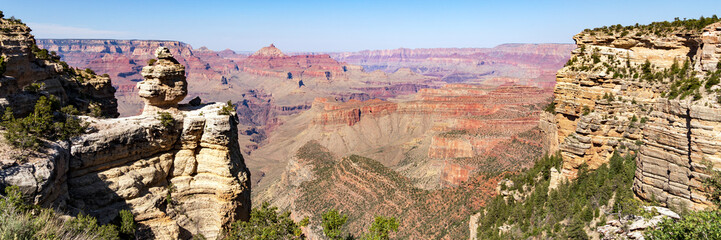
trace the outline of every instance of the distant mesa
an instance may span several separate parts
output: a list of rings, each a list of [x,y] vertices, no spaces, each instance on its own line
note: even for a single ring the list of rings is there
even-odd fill
[[[270,44],[268,47],[264,47],[259,50],[252,55],[250,56],[253,57],[276,58],[277,57],[278,58],[287,57],[282,51],[274,46],[274,44]]]

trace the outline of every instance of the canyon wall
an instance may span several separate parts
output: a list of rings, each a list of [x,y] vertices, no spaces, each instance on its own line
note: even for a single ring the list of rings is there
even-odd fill
[[[381,70],[387,72],[394,72],[403,68],[408,68],[415,72],[428,76],[437,77],[446,82],[478,82],[498,77],[510,77],[516,81],[523,80],[541,87],[552,87],[555,73],[568,58],[568,52],[573,49],[573,44],[505,44],[492,48],[443,48],[409,49],[369,50],[354,52],[331,53],[331,57],[339,61],[362,66],[368,71]]]
[[[657,201],[667,205],[684,206],[694,209],[704,208],[710,204],[705,197],[706,193],[702,183],[712,169],[718,169],[721,163],[718,132],[720,107],[717,64],[719,57],[718,49],[720,24],[716,23],[702,29],[679,25],[652,24],[647,26],[623,27],[619,25],[584,31],[573,38],[578,45],[566,66],[557,72],[557,82],[554,92],[554,106],[549,107],[556,119],[546,118],[542,125],[548,132],[557,129],[555,141],[548,142],[552,146],[558,146],[564,159],[562,174],[570,178],[575,178],[579,168],[586,166],[593,169],[607,162],[614,151],[637,154],[637,170],[635,176],[634,189],[638,196],[644,199]]]
[[[503,172],[513,172],[530,166],[543,152],[541,131],[537,127],[542,106],[547,104],[552,94],[552,89],[509,84],[496,87],[467,84],[447,84],[437,89],[423,89],[406,99],[382,100],[378,99],[341,101],[327,98],[316,98],[310,109],[280,126],[268,139],[268,143],[253,153],[256,159],[251,167],[265,175],[255,186],[253,201],[257,203],[268,201],[275,206],[292,211],[295,220],[310,216],[311,224],[306,231],[311,237],[323,236],[318,216],[331,207],[349,213],[348,228],[351,233],[361,233],[375,215],[392,215],[404,219],[397,236],[401,238],[422,239],[459,239],[468,236],[466,224],[459,224],[486,202]]]

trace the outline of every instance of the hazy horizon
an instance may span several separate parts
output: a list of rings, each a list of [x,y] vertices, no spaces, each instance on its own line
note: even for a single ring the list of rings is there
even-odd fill
[[[474,1],[368,1],[364,2],[300,1],[250,2],[220,1],[207,2],[185,1],[159,1],[155,2],[129,1],[119,2],[91,1],[21,1],[0,0],[6,17],[15,16],[29,25],[37,39],[113,39],[168,40],[185,42],[196,48],[204,46],[214,50],[230,49],[240,52],[251,52],[272,43],[285,52],[339,52],[407,48],[487,48],[508,43],[573,43],[571,37],[584,29],[617,24],[628,25],[670,20],[674,18],[694,18],[716,14],[721,7],[713,1],[698,1],[691,5],[668,1],[626,1],[584,2],[556,1],[542,2],[534,1],[498,2]],[[667,10],[669,5],[675,5],[673,12]]]

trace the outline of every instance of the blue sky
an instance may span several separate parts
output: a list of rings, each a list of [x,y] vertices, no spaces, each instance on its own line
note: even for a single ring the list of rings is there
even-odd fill
[[[144,1],[91,0],[86,1],[54,0],[48,1],[26,0],[0,0],[0,8],[6,15],[20,18],[31,27],[36,38],[91,38],[180,40],[196,47],[206,46],[214,50],[230,49],[244,51],[252,51],[272,43],[285,51],[355,51],[367,49],[423,48],[436,47],[491,47],[504,43],[572,43],[572,36],[586,28],[617,24],[649,23],[653,21],[671,20],[675,17],[694,18],[716,14],[721,15],[721,4],[716,1],[637,1],[633,0],[615,1],[470,1],[441,0],[429,1],[319,1],[220,1],[204,0]]]

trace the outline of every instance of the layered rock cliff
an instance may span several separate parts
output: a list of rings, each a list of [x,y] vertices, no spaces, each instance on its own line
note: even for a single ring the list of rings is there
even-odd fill
[[[423,75],[438,77],[446,82],[462,82],[477,81],[497,77],[511,77],[521,79],[532,79],[533,83],[543,87],[553,87],[553,75],[563,64],[568,58],[568,52],[573,49],[573,45],[569,44],[505,44],[492,48],[444,48],[410,49],[405,48],[384,50],[370,50],[355,52],[331,53],[331,56],[339,61],[361,65],[368,71],[380,70],[388,72],[394,72],[403,68],[408,68]]]
[[[84,112],[90,112],[93,107],[101,110],[96,114],[112,117],[117,117],[117,102],[113,94],[115,90],[112,86],[109,78],[71,68],[66,63],[59,61],[59,57],[37,47],[28,27],[18,20],[0,19],[0,56],[4,65],[5,72],[0,72],[0,109],[11,107],[16,114],[21,116],[29,113],[40,95],[49,94],[56,96],[61,105],[72,105]]]
[[[707,19],[658,23],[642,26],[613,26],[584,31],[574,37],[578,47],[565,67],[558,72],[554,104],[548,108],[555,114],[555,119],[546,121],[545,128],[551,131],[556,128],[557,140],[548,144],[558,145],[564,160],[562,173],[569,178],[574,178],[579,168],[585,166],[593,169],[608,161],[613,151],[634,152],[638,155],[634,189],[639,197],[669,205],[682,206],[698,209],[708,205],[702,183],[710,170],[706,166],[712,166],[715,170],[721,164],[718,131],[720,107],[719,94],[718,48],[721,23],[701,26],[713,22]]]
[[[80,136],[64,141],[53,142],[41,139],[42,147],[23,158],[15,156],[19,150],[11,147],[5,139],[0,140],[0,188],[17,185],[28,202],[46,207],[57,208],[71,215],[83,213],[96,217],[101,224],[117,220],[119,210],[127,209],[131,211],[139,227],[139,237],[143,239],[188,239],[197,234],[213,239],[234,221],[248,219],[250,211],[250,174],[245,164],[238,142],[238,120],[232,106],[216,103],[187,105],[178,104],[187,94],[186,68],[176,60],[168,48],[160,48],[155,53],[155,64],[144,68],[142,72],[145,78],[138,86],[141,99],[146,99],[143,115],[124,118],[104,118],[118,116],[110,79],[69,67],[52,53],[36,47],[27,27],[19,21],[0,19],[0,26],[3,30],[0,34],[0,59],[7,59],[6,70],[0,80],[0,102],[3,108],[11,107],[19,117],[30,110],[40,96],[58,99],[60,104],[77,106],[89,116],[78,116],[88,125]]]

